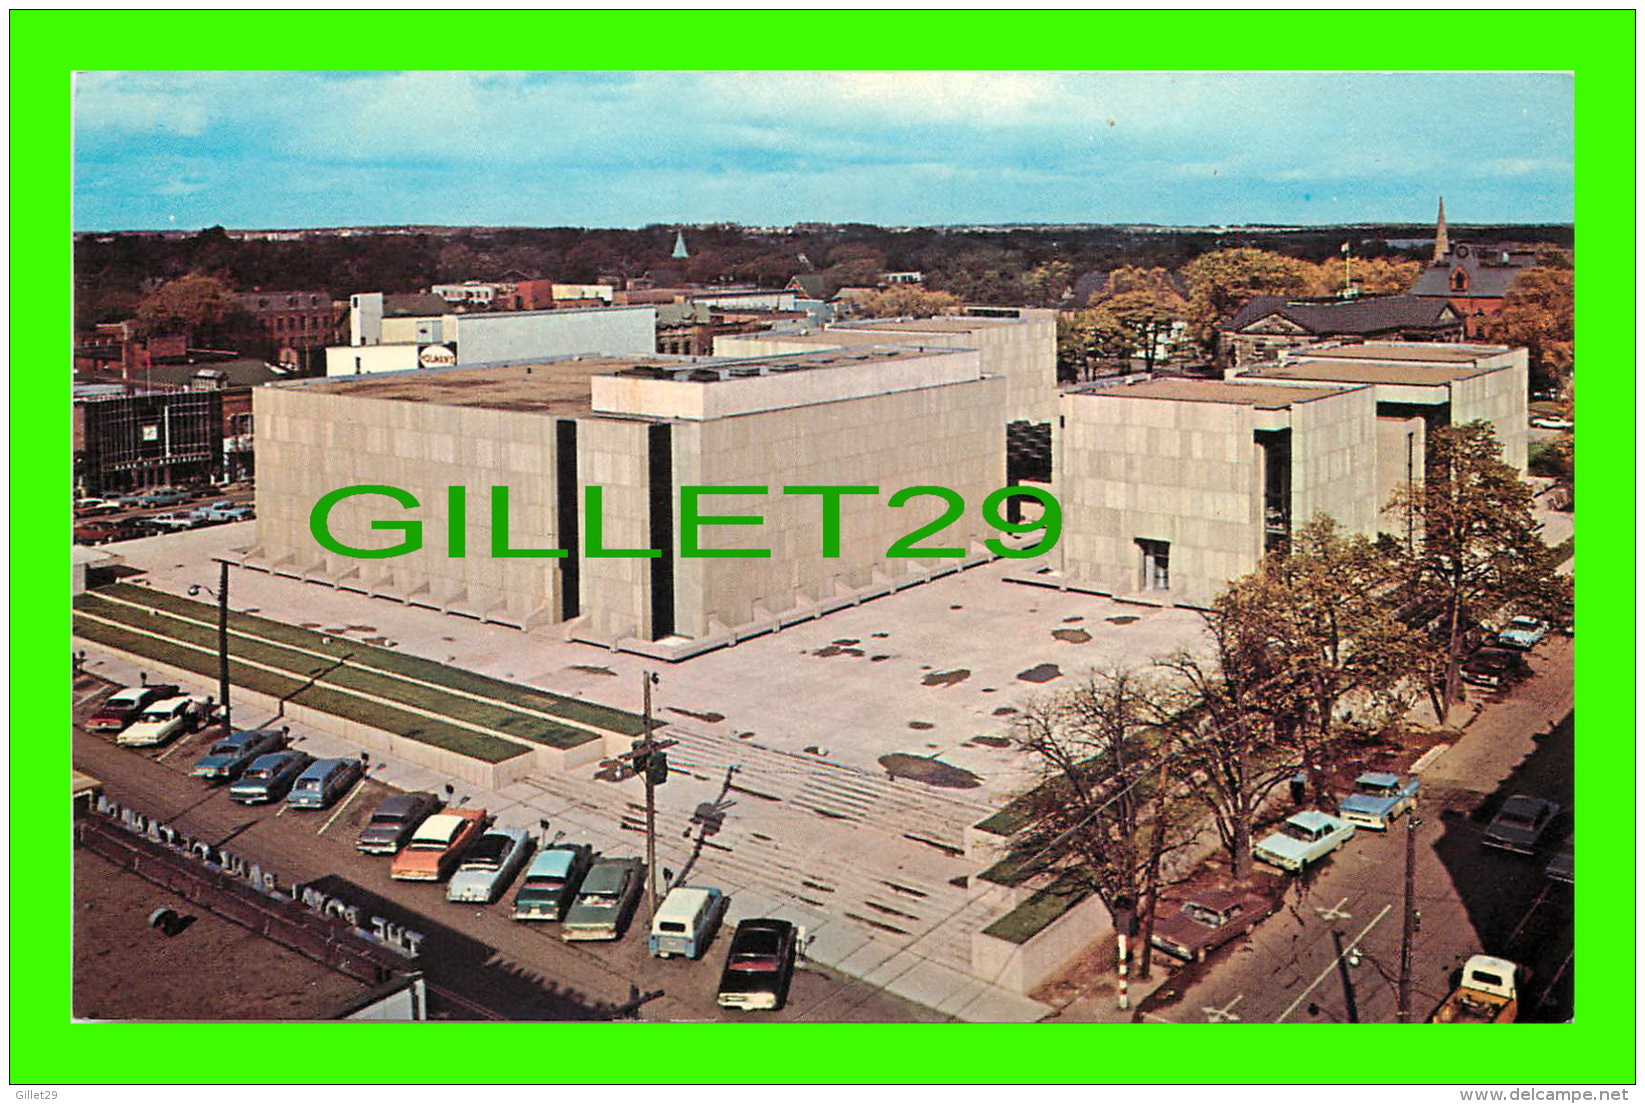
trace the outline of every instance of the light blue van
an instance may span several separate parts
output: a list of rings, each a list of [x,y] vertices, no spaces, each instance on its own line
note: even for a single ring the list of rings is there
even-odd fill
[[[657,909],[652,921],[648,944],[651,956],[663,958],[679,956],[697,960],[706,951],[721,923],[728,902],[720,889],[701,886],[677,886],[670,891]]]
[[[287,799],[288,805],[295,808],[325,808],[348,790],[361,775],[362,767],[358,759],[332,758],[314,761],[296,780]]]

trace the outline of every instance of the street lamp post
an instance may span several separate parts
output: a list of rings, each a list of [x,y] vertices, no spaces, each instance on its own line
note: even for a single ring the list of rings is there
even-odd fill
[[[229,673],[229,658],[227,638],[229,585],[228,578],[229,563],[225,560],[220,562],[220,572],[219,585],[215,592],[218,604],[219,697],[221,702],[224,733],[232,732]],[[211,588],[199,585],[191,585],[187,591],[192,597],[202,591],[212,593]]]

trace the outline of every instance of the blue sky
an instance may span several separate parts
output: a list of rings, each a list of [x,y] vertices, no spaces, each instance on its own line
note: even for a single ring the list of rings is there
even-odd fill
[[[1572,221],[1573,82],[1569,74],[997,73],[465,73],[423,72],[132,72],[79,74],[75,88],[75,227],[84,230],[222,226],[244,228],[404,223],[630,227],[654,223],[855,221],[888,225],[1015,222],[1300,223],[1432,219],[1438,195],[1453,222]]]

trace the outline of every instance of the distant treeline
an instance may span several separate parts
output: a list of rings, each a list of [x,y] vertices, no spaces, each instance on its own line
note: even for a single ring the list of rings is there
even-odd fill
[[[180,240],[143,235],[83,235],[75,242],[76,314],[80,327],[132,317],[140,297],[166,281],[194,271],[219,276],[240,290],[320,290],[340,299],[359,291],[411,292],[440,282],[525,276],[576,282],[660,275],[695,283],[741,282],[779,288],[798,272],[820,272],[831,287],[872,284],[882,271],[922,271],[929,287],[974,302],[1024,302],[1026,275],[1047,264],[1067,264],[1075,280],[1086,273],[1128,266],[1177,269],[1202,253],[1221,248],[1256,247],[1315,262],[1339,255],[1343,242],[1352,242],[1356,257],[1426,257],[1432,247],[1408,243],[1433,238],[1431,224],[1362,225],[1297,229],[1249,227],[1223,231],[1108,226],[989,229],[927,228],[896,230],[862,224],[810,225],[774,232],[727,226],[686,228],[689,259],[672,260],[676,227],[659,225],[638,229],[460,229],[434,232],[312,236],[302,241],[238,241],[217,226]],[[1573,228],[1567,225],[1453,226],[1452,240],[1572,244]]]

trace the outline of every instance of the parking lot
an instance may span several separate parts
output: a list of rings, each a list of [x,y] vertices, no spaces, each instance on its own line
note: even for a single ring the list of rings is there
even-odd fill
[[[210,729],[153,751],[122,748],[103,736],[89,734],[77,723],[74,730],[74,766],[100,779],[111,797],[278,872],[283,884],[312,883],[351,900],[364,902],[427,935],[419,965],[430,979],[523,1019],[608,1018],[617,1015],[663,1020],[737,1019],[715,1005],[714,995],[727,937],[723,932],[703,961],[657,960],[645,955],[644,921],[639,916],[618,944],[563,944],[555,925],[531,926],[508,919],[502,906],[458,905],[445,901],[444,886],[391,881],[386,857],[364,856],[353,849],[352,840],[388,787],[371,778],[347,802],[326,811],[291,811],[282,804],[252,808],[229,801],[225,788],[187,777],[186,771],[211,742]],[[775,1018],[912,1022],[943,1018],[929,1010],[809,964],[796,972],[788,1006]],[[264,953],[260,940],[229,938],[223,948],[202,939],[194,943],[193,983],[239,974],[243,955]],[[139,979],[105,971],[76,990],[81,1015],[111,1008],[129,1016],[131,1005],[110,999],[108,987],[137,985]],[[87,681],[77,689],[75,713],[78,723],[109,689]],[[141,902],[171,903],[172,896],[156,888]],[[173,952],[189,946],[189,931],[165,944]],[[76,952],[87,958],[99,957],[99,947],[82,942]],[[329,751],[300,736],[296,746],[319,753]]]

